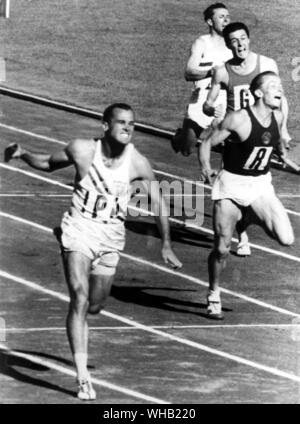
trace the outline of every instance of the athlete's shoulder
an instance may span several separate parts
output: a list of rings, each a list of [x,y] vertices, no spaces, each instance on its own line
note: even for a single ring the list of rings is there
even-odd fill
[[[135,148],[133,148],[131,156],[131,166],[132,172],[131,172],[133,181],[134,180],[139,179],[153,179],[153,173],[151,165],[148,159]]]
[[[249,116],[247,110],[245,109],[239,109],[241,110],[233,111],[228,111],[221,125],[221,128],[226,129],[233,131],[236,131],[238,127],[242,124],[247,120]]]
[[[198,37],[194,40],[197,41],[198,41],[202,43],[206,43],[210,41],[211,39],[211,35],[209,34],[201,34],[203,35],[198,35]]]
[[[149,161],[137,148],[133,147],[132,150],[131,159],[133,164],[137,167],[139,167],[139,168],[149,164]]]
[[[206,48],[207,41],[206,36],[207,35],[199,35],[194,41],[191,48],[192,52],[200,52],[201,54],[205,52]]]
[[[77,138],[71,141],[70,141],[66,148],[66,151],[69,157],[73,159],[76,159],[80,157],[84,157],[89,156],[92,151],[93,153],[95,149],[96,141],[93,139],[85,139]]]
[[[263,55],[259,55],[260,59],[261,72],[270,71],[274,71],[272,72],[278,73],[278,68],[277,64],[275,60],[269,57]]]

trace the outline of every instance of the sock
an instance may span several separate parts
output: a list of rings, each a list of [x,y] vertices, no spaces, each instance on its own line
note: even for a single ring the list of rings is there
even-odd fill
[[[73,356],[75,365],[77,372],[77,376],[78,380],[88,379],[89,378],[89,374],[87,368],[87,357],[88,357],[87,353],[75,353]]]
[[[239,242],[245,244],[249,243],[248,242],[248,236],[246,232],[244,230],[243,232],[239,234]]]
[[[219,301],[220,299],[220,289],[218,288],[214,290],[209,289],[208,292],[208,298],[212,301]]]

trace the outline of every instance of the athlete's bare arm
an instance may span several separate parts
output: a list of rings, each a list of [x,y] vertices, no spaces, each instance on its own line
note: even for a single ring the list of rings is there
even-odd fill
[[[10,144],[5,150],[4,157],[5,155],[5,161],[7,162],[12,159],[21,159],[33,168],[47,172],[51,172],[57,169],[63,168],[73,164],[66,152],[66,150],[62,150],[52,154],[35,153],[30,151],[19,144]]]
[[[34,169],[36,169],[47,172],[51,172],[74,164],[81,177],[85,174],[90,164],[90,160],[93,155],[94,149],[94,140],[89,140],[75,139],[68,144],[65,149],[49,154],[38,153],[32,152],[19,144],[13,144],[7,147],[5,151],[5,160],[8,161],[11,159],[21,159]]]
[[[249,123],[247,119],[247,115],[243,109],[239,111],[233,112],[228,112],[223,121],[216,127],[212,133],[207,139],[203,140],[200,146],[199,155],[199,159],[201,166],[201,174],[204,180],[211,184],[212,182],[212,177],[216,173],[212,171],[210,163],[210,156],[212,147],[216,146],[224,142],[229,136],[233,132],[237,133],[240,137],[241,141],[245,138],[245,134],[249,131],[248,130]]]
[[[171,245],[170,232],[167,207],[164,200],[161,195],[159,184],[155,177],[150,164],[148,160],[138,152],[134,151],[132,159],[131,182],[137,181],[141,182],[146,192],[151,200],[151,206],[162,240],[162,250],[161,252],[164,262],[169,264],[175,268],[179,268],[183,265],[178,259],[172,249]]]
[[[196,39],[191,48],[190,58],[188,59],[185,71],[185,77],[186,81],[197,81],[211,76],[211,69],[212,63],[204,63],[203,58],[205,51],[206,46],[204,42],[200,36],[198,39]]]
[[[221,105],[216,105],[214,108],[214,104],[219,94],[222,85],[224,86],[228,85],[228,75],[225,65],[216,66],[213,70],[211,86],[210,90],[208,94],[207,99],[203,105],[203,112],[209,116],[214,116],[218,118],[223,115],[223,110],[221,109]]]

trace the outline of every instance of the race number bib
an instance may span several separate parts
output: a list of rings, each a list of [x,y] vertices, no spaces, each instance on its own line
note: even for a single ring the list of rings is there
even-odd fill
[[[234,111],[246,108],[254,104],[254,99],[249,89],[249,85],[245,84],[247,85],[242,85],[236,86],[233,88],[234,98]]]
[[[273,148],[274,147],[254,147],[251,154],[250,155],[243,168],[243,169],[248,170],[254,170],[263,171],[267,165],[269,161],[270,155],[272,154]]]

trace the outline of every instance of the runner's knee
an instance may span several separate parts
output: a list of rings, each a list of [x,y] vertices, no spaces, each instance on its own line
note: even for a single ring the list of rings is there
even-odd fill
[[[75,290],[73,288],[71,295],[71,300],[70,304],[72,309],[78,311],[86,311],[88,307],[88,296],[86,292],[83,288],[80,287]]]
[[[227,258],[229,254],[230,250],[230,243],[221,243],[223,244],[219,244],[215,250],[215,254],[218,260],[223,260]]]

